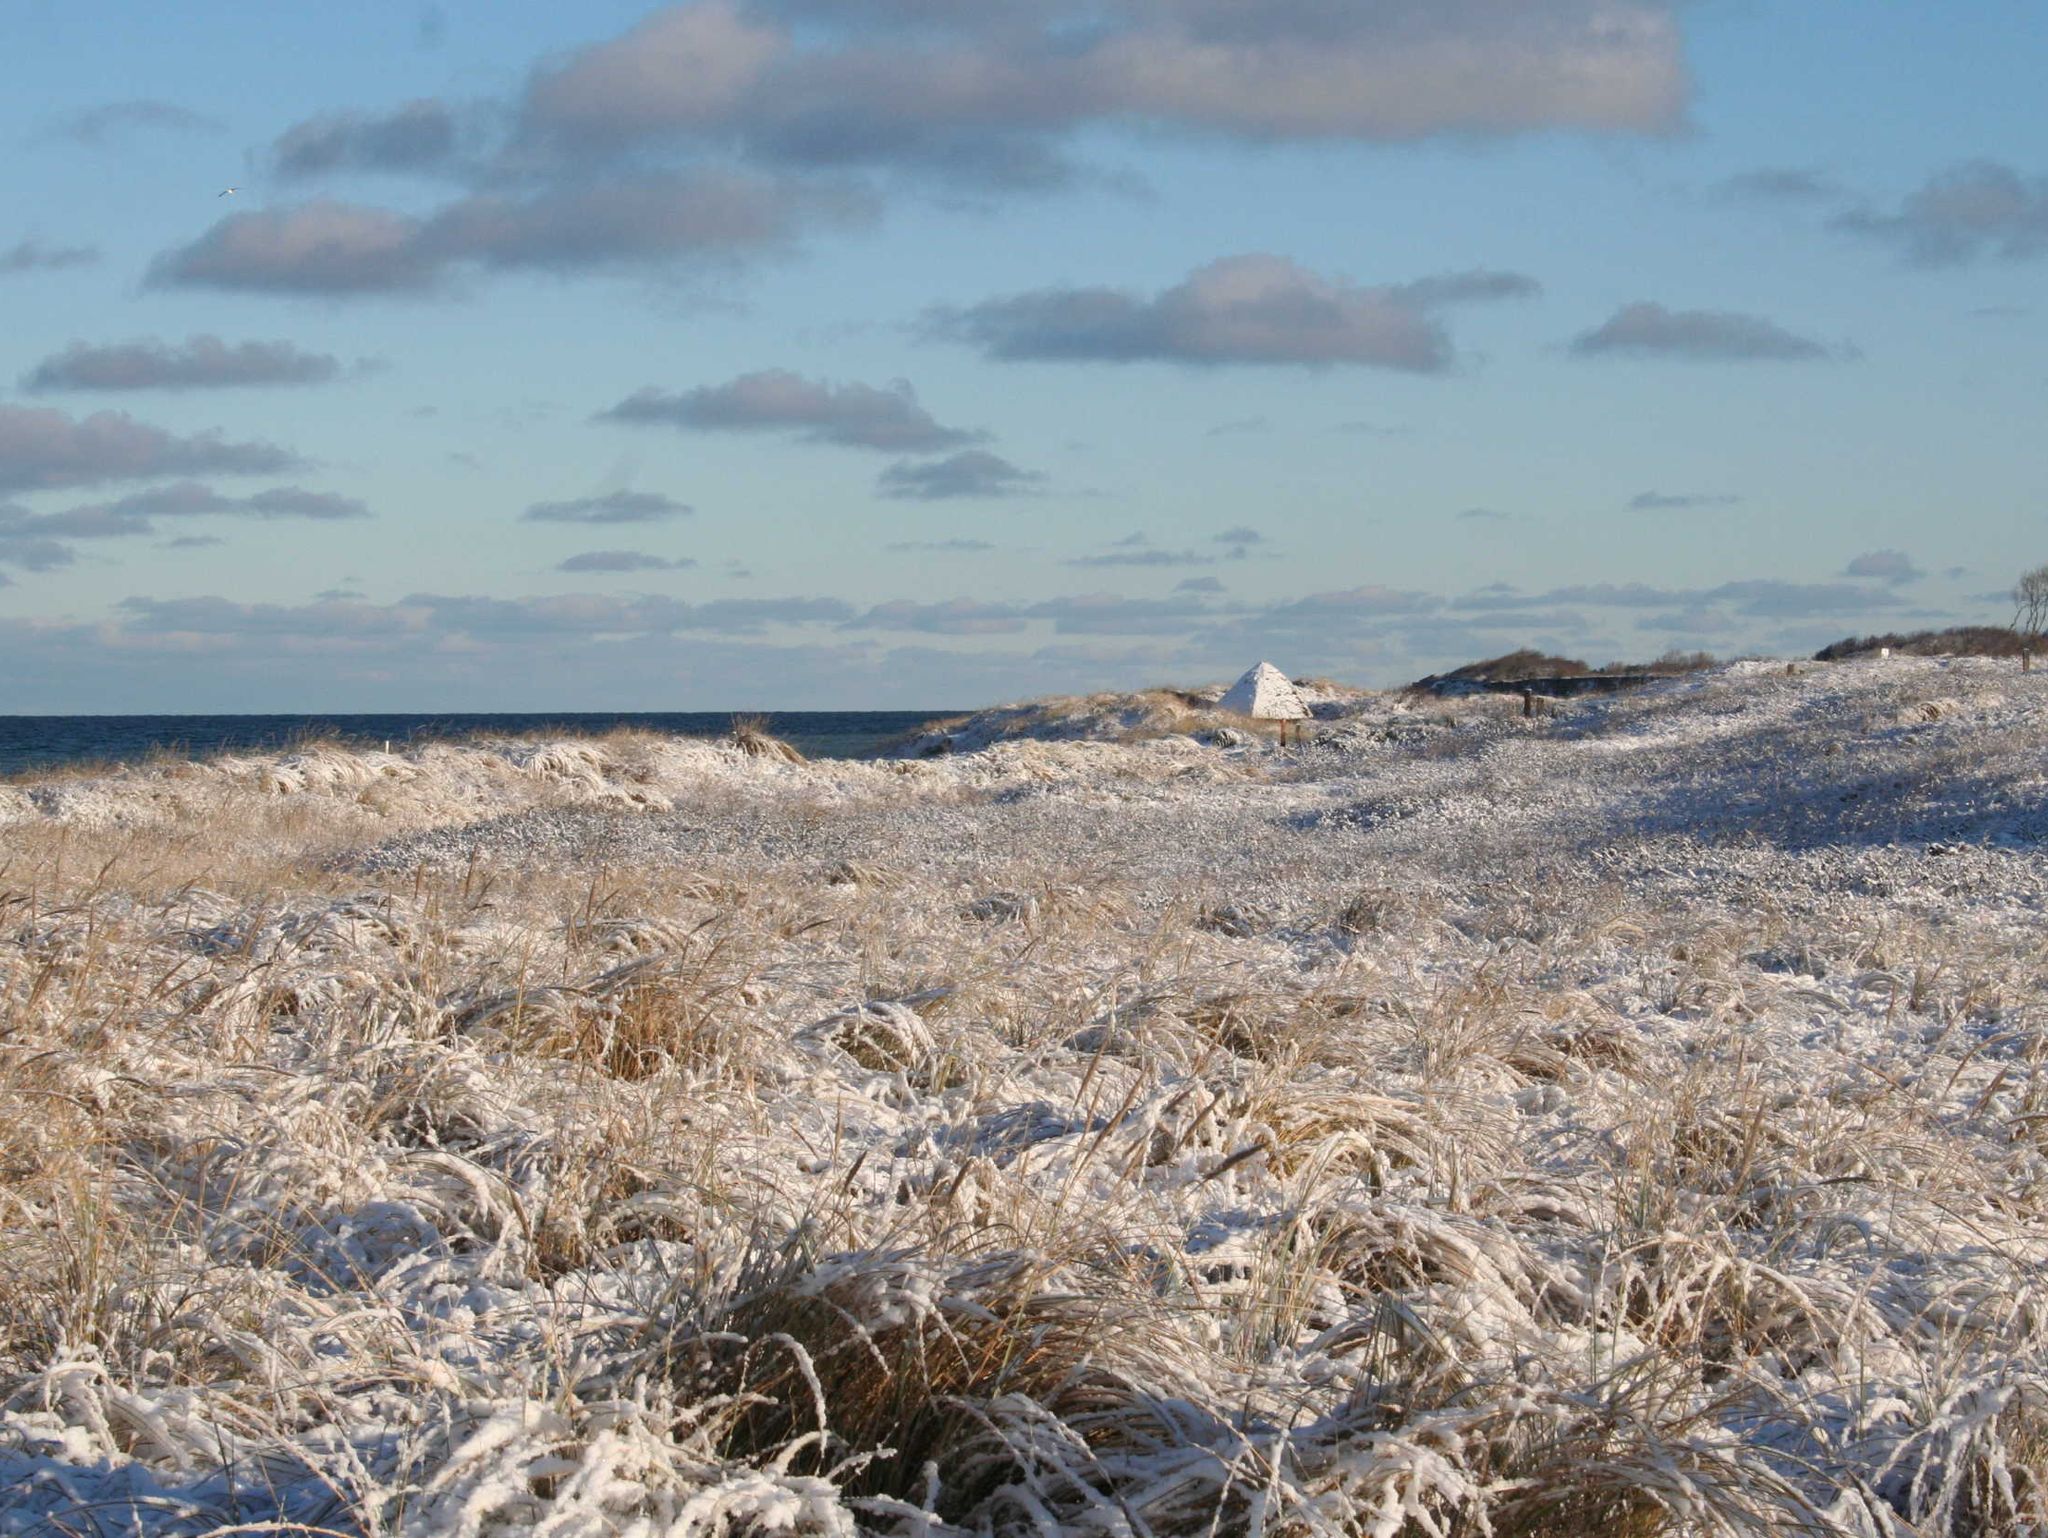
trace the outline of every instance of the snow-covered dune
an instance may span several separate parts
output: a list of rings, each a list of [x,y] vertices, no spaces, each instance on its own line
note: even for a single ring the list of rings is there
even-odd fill
[[[1515,699],[1427,700],[1330,690],[1303,745],[1283,749],[1165,691],[994,713],[949,727],[944,755],[808,765],[652,737],[443,745],[397,755],[328,749],[0,785],[0,1532],[1059,1534],[2023,1533],[2048,1520],[2048,1019],[2041,920],[2048,884],[2048,679],[2002,662],[1736,664],[1523,718]]]

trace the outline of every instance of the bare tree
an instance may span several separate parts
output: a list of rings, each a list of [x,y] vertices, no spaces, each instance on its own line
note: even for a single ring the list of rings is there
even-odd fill
[[[2011,593],[2016,606],[2012,627],[2020,639],[2023,670],[2031,671],[2033,650],[2048,627],[2048,565],[2042,565],[2022,574]]]

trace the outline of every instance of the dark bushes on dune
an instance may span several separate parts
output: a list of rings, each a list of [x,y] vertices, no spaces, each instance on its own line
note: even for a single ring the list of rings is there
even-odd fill
[[[1838,661],[1871,655],[1884,648],[1901,655],[1941,656],[2019,657],[2023,650],[2022,638],[2010,627],[1975,625],[1906,633],[1891,633],[1861,637],[1851,636],[1821,649],[1813,655],[1816,661]]]
[[[1670,651],[1649,663],[1610,662],[1597,669],[1580,660],[1541,652],[1532,648],[1522,648],[1502,655],[1470,663],[1441,674],[1432,674],[1408,686],[1410,690],[1442,691],[1446,685],[1519,683],[1531,681],[1600,676],[1666,676],[1706,669],[1718,665],[1711,653]]]
[[[1436,677],[1437,681],[1466,680],[1472,681],[1509,682],[1538,678],[1583,676],[1593,670],[1585,662],[1540,652],[1531,648],[1522,648],[1500,656],[1466,664]]]

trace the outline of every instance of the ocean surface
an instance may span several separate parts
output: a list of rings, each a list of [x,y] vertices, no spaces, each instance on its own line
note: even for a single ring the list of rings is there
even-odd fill
[[[732,712],[654,713],[538,713],[455,714],[0,716],[0,775],[74,764],[128,762],[158,753],[201,758],[222,753],[284,750],[312,740],[339,740],[350,745],[399,748],[416,742],[481,736],[557,732],[578,736],[626,726],[682,736],[722,737],[731,731]],[[958,712],[936,709],[912,711],[822,712],[762,712],[766,730],[813,758],[855,758],[870,755],[887,742],[934,718]]]

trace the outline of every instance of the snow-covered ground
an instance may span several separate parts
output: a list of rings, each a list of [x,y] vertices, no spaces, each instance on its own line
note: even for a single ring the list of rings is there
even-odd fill
[[[1327,694],[1302,748],[1215,729],[1199,700],[1160,694],[954,723],[944,755],[800,765],[646,736],[221,760],[0,785],[0,1533],[1113,1534],[2015,1533],[2038,1530],[2048,1489],[2048,940],[2048,679],[2000,662],[1896,660],[1829,665],[1742,664],[1520,719],[1520,701]]]

